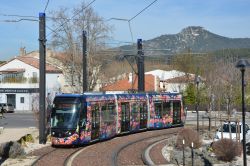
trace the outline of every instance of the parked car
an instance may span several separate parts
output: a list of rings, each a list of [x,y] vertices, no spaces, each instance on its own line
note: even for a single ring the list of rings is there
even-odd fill
[[[222,137],[222,131],[223,133],[223,138],[227,138],[230,139],[230,126],[231,128],[231,137],[232,139],[236,139],[237,137],[237,133],[240,133],[240,141],[244,140],[243,139],[243,126],[241,122],[239,122],[239,128],[238,126],[239,130],[238,132],[237,130],[237,126],[236,122],[224,122],[223,126],[218,129],[217,130],[216,134],[215,135],[215,141],[221,139]],[[245,124],[246,140],[247,141],[249,140],[250,142],[250,129],[248,125],[246,124]]]
[[[2,109],[3,108],[5,113],[10,112],[14,112],[14,106],[12,104],[8,103],[9,104],[5,103],[0,103],[0,109]]]

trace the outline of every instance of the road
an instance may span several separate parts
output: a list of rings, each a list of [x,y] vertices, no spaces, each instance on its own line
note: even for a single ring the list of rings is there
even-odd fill
[[[0,127],[9,128],[20,128],[33,127],[37,127],[38,121],[37,123],[35,119],[33,113],[6,113],[3,115],[7,118],[0,119]],[[197,122],[196,114],[195,112],[193,113],[190,111],[188,111],[186,120],[186,124],[196,124]],[[201,111],[199,112],[200,118],[200,124],[202,124],[202,116],[205,116],[205,111]],[[247,114],[246,119],[246,123],[250,125],[250,115]],[[204,123],[208,123],[208,119],[204,119]],[[215,122],[212,122],[212,126],[214,123]],[[237,113],[240,114],[242,113]]]
[[[186,124],[197,124],[197,116],[196,112],[188,111],[186,120]],[[199,118],[200,116],[199,120],[200,126],[202,123],[202,119],[203,121],[202,117],[207,117],[206,112],[204,111],[200,111],[199,114]],[[246,124],[250,125],[250,113],[246,113],[245,120]],[[241,118],[241,114],[243,113],[239,112],[238,111],[237,116],[238,116],[240,121],[242,120]],[[204,123],[207,124],[208,124],[208,119],[206,118],[204,118]],[[212,119],[212,125],[214,125],[214,119]],[[212,114],[212,117],[215,117],[215,114]],[[223,116],[226,117],[226,115]],[[218,117],[217,121],[219,119]],[[234,120],[233,118],[232,121]]]
[[[33,113],[6,113],[4,114],[5,118],[0,119],[0,127],[9,128],[20,128],[37,127],[38,121],[37,123],[34,117]]]

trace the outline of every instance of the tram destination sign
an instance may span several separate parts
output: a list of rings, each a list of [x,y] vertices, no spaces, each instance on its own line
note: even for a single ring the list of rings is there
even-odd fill
[[[39,88],[0,88],[0,93],[38,93],[39,92]]]

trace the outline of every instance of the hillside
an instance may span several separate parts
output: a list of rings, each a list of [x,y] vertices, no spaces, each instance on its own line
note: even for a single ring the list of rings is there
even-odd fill
[[[153,39],[149,40],[143,41],[143,47],[145,50],[145,54],[149,56],[162,55],[174,54],[184,52],[190,50],[193,52],[211,52],[224,49],[233,49],[250,48],[250,38],[230,38],[221,36],[208,31],[202,27],[196,26],[191,26],[183,29],[180,33],[174,34],[170,34],[162,35]],[[129,45],[125,45],[120,47],[121,50],[137,49],[133,46]]]

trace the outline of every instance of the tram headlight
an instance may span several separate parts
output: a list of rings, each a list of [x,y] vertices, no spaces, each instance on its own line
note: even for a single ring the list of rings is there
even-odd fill
[[[72,136],[74,133],[74,131],[68,131],[64,134],[67,136]]]
[[[52,132],[52,136],[56,135],[55,134],[55,132]]]

